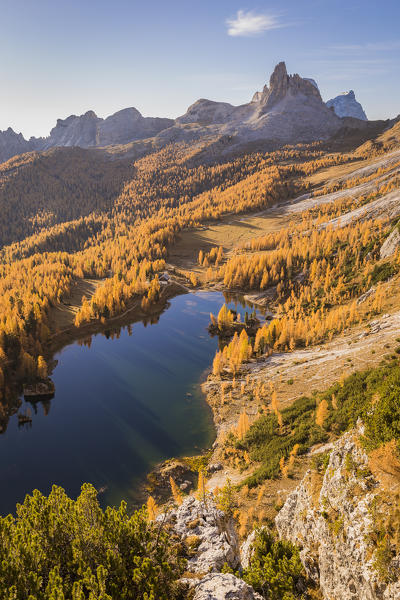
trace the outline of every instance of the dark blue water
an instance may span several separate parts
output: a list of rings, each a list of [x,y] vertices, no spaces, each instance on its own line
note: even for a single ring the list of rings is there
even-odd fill
[[[102,504],[116,504],[122,499],[133,502],[137,499],[139,484],[155,464],[170,457],[197,454],[212,443],[214,436],[211,413],[200,390],[199,381],[212,361],[219,340],[208,335],[209,312],[217,313],[225,300],[221,293],[198,293],[175,297],[157,323],[152,325],[136,323],[121,330],[119,334],[108,338],[102,334],[92,336],[89,347],[77,342],[64,348],[56,357],[59,362],[52,375],[57,390],[52,401],[40,402],[32,410],[32,426],[19,427],[16,416],[12,417],[5,433],[0,436],[0,515],[15,511],[15,502],[22,502],[25,495],[36,488],[47,495],[53,483],[63,486],[69,495],[76,497],[83,482],[90,482],[98,489],[104,490],[100,497]]]

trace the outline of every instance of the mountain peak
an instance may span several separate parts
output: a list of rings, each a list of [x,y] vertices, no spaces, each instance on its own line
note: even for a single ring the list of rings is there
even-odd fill
[[[280,102],[288,95],[293,96],[300,94],[304,96],[315,97],[322,103],[322,100],[316,82],[310,79],[300,77],[298,74],[288,75],[285,62],[281,61],[275,67],[269,82],[269,87],[265,86],[262,93],[258,92],[253,96],[253,102],[259,102],[263,108],[263,112],[268,112],[274,106]]]
[[[351,117],[366,121],[368,120],[364,110],[362,106],[356,99],[354,91],[350,89],[350,91],[342,93],[326,102],[327,107],[332,109],[338,117]]]
[[[281,85],[288,81],[288,75],[285,61],[280,61],[275,67],[273,72],[270,77],[270,86],[271,88],[278,85]]]
[[[96,114],[93,110],[89,110],[82,116],[89,118],[93,118],[97,119],[98,118]]]

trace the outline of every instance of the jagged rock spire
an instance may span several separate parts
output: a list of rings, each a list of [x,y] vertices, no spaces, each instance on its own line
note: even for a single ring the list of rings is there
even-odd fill
[[[302,94],[306,96],[312,96],[322,101],[318,88],[315,83],[308,79],[304,79],[297,74],[292,75],[288,75],[285,62],[283,61],[277,64],[270,78],[269,87],[265,86],[263,92],[253,97],[253,101],[259,101],[265,113],[281,101],[288,95],[295,96],[293,95]]]

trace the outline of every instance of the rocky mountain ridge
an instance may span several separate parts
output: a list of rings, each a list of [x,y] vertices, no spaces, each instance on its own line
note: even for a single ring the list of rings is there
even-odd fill
[[[103,120],[91,110],[80,116],[72,115],[64,119],[59,119],[47,138],[31,138],[27,140],[20,134],[16,134],[11,128],[0,133],[0,161],[4,161],[15,155],[34,150],[39,151],[61,146],[68,147],[74,146],[92,148],[126,144],[142,140],[154,139],[154,147],[161,147],[176,141],[189,141],[212,135],[217,137],[232,136],[238,144],[263,140],[269,140],[279,143],[310,141],[329,138],[344,126],[343,117],[366,118],[360,105],[358,111],[353,107],[359,103],[349,97],[339,100],[335,99],[334,110],[330,109],[322,100],[317,84],[313,79],[288,74],[285,63],[281,62],[275,68],[268,85],[260,92],[256,92],[249,103],[237,106],[227,103],[201,99],[190,106],[185,114],[175,119],[144,117],[133,107],[121,110]],[[346,127],[360,127],[358,123],[346,122]]]
[[[169,127],[175,122],[171,119],[161,118],[143,117],[137,109],[131,107],[119,111],[105,119],[100,118],[91,110],[80,116],[71,115],[65,119],[58,119],[56,125],[50,132],[49,136],[45,138],[31,138],[27,141],[21,134],[17,134],[10,128],[4,132],[0,132],[0,161],[6,160],[14,155],[34,150],[38,151],[47,150],[54,147],[80,147],[85,148],[109,146],[115,144],[124,144],[136,140],[155,136],[161,131]]]

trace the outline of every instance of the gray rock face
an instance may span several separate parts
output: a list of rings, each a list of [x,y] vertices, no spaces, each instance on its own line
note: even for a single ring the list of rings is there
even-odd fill
[[[0,131],[0,162],[5,161],[15,155],[23,153],[28,152],[35,149],[34,144],[26,140],[21,133],[18,134],[14,132],[12,128],[9,127],[6,131]]]
[[[72,115],[65,119],[58,119],[56,126],[50,131],[50,136],[42,141],[42,148],[47,149],[56,146],[65,146],[69,147],[74,146],[89,147],[98,145],[99,138],[98,133],[98,126],[101,121],[93,111],[89,111],[80,116]]]
[[[366,121],[367,117],[365,113],[361,104],[356,100],[354,91],[350,90],[349,92],[345,92],[332,99],[328,100],[326,104],[328,108],[332,108],[337,116],[341,118],[344,117],[351,117]]]
[[[195,543],[194,557],[189,558],[187,568],[189,572],[202,574],[220,570],[225,562],[233,568],[237,568],[239,561],[239,554],[238,539],[233,519],[226,516],[222,511],[218,510],[212,497],[207,499],[206,503],[198,501],[194,496],[188,496],[178,508],[168,513],[165,521],[170,524],[175,534],[179,536],[183,542],[189,538]],[[164,517],[162,515],[157,518],[162,521]]]
[[[285,63],[281,61],[276,67],[270,79],[269,87],[265,87],[260,100],[263,112],[266,112],[289,96],[294,96],[301,95],[305,97],[313,97],[319,100],[322,105],[322,100],[317,86],[314,80],[306,79],[301,78],[298,74],[288,75]]]
[[[253,96],[251,101],[252,103],[256,103],[260,102],[260,101],[262,97],[263,91],[265,90],[266,86],[264,86],[264,90],[262,91],[256,91]]]
[[[235,107],[229,103],[217,102],[205,99],[200,99],[190,106],[185,114],[177,119],[176,122],[180,124],[195,123],[206,125],[218,123],[225,123],[230,120],[235,110]]]
[[[306,81],[310,82],[313,86],[319,90],[319,88],[317,82],[312,78],[305,78]]]
[[[144,117],[134,108],[126,108],[104,119],[98,117],[92,110],[80,116],[72,115],[64,119],[58,119],[56,125],[51,131],[49,136],[45,138],[32,138],[28,141],[20,134],[14,133],[12,129],[0,133],[0,162],[7,160],[17,154],[34,150],[40,151],[56,147],[71,147],[75,146],[86,148],[119,144],[125,144],[132,141],[154,137],[162,131],[175,123],[172,119]]]
[[[240,553],[241,565],[243,569],[247,569],[250,565],[250,563],[253,553],[253,546],[256,536],[256,532],[254,529],[248,536],[241,546],[240,549]]]
[[[32,138],[28,141],[11,130],[0,132],[0,162],[16,154],[32,150],[43,150],[58,146],[101,147],[111,145],[123,145],[136,142],[139,155],[175,142],[190,142],[211,136],[218,140],[229,140],[229,149],[251,142],[266,141],[272,146],[288,143],[309,142],[321,139],[328,139],[344,125],[339,116],[355,116],[359,119],[366,119],[361,107],[355,100],[353,92],[332,101],[334,110],[330,109],[322,100],[317,84],[313,79],[303,78],[298,74],[288,75],[284,61],[275,66],[268,85],[254,95],[251,102],[237,107],[227,103],[201,99],[191,105],[185,114],[174,120],[144,117],[134,108],[123,109],[105,119],[98,118],[92,110],[80,116],[72,115],[65,119],[59,119],[47,138]]]
[[[183,543],[193,548],[193,555],[188,559],[187,570],[195,576],[182,578],[180,582],[188,588],[194,589],[193,600],[262,600],[261,596],[255,592],[253,588],[240,579],[231,574],[223,574],[219,572],[225,563],[236,569],[239,565],[239,545],[234,520],[217,509],[212,494],[204,502],[198,500],[193,496],[187,497],[180,506],[163,515],[159,515],[158,520],[167,524]]]
[[[172,119],[144,118],[136,108],[127,108],[108,117],[104,120],[96,116],[94,112],[90,111],[80,116],[73,115],[64,120],[59,119],[55,128],[51,129],[50,136],[43,141],[43,147],[47,149],[56,146],[79,146],[84,148],[120,144],[125,144],[131,141],[152,137],[173,124]]]
[[[361,425],[358,430],[351,431],[340,438],[335,444],[320,488],[312,472],[308,471],[298,488],[289,495],[283,507],[276,518],[276,525],[280,536],[302,546],[300,556],[308,575],[318,583],[326,600],[395,600],[400,598],[400,581],[389,583],[382,581],[374,567],[375,550],[370,536],[374,531],[371,508],[379,486],[373,476],[368,474],[368,458],[358,440],[362,430]],[[394,573],[400,560],[399,556],[393,558],[390,567]]]
[[[382,245],[380,249],[380,259],[388,258],[394,254],[400,245],[400,234],[397,226],[394,229]]]
[[[250,103],[235,107],[224,103],[215,103],[208,100],[201,100],[190,107],[186,114],[178,118],[176,122],[197,125],[198,129],[193,129],[185,134],[199,137],[205,133],[219,135],[232,136],[238,144],[259,140],[268,140],[277,143],[286,143],[326,139],[338,131],[342,126],[341,120],[324,103],[314,80],[304,79],[297,74],[288,75],[285,63],[281,62],[275,68],[268,85],[264,86],[263,91],[255,93]],[[170,130],[165,130],[162,135],[168,137]],[[207,130],[198,127],[207,125]]]
[[[255,592],[253,588],[240,579],[231,574],[211,574],[204,577],[196,587],[193,600],[262,600],[261,596]]]
[[[133,108],[126,108],[110,116],[100,123],[99,128],[99,145],[104,146],[114,144],[124,144],[134,140],[143,139],[154,136],[165,129],[173,125],[174,121],[172,119],[164,118],[143,117],[137,109]]]
[[[371,287],[371,288],[362,294],[357,300],[357,305],[359,305],[363,303],[364,302],[376,292],[376,288],[375,287]]]

